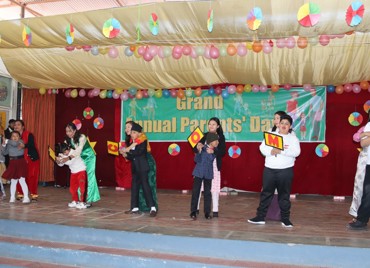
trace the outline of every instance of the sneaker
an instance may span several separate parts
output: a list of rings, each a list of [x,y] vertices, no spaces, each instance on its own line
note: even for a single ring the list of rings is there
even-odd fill
[[[288,227],[289,228],[293,227],[293,225],[289,219],[283,219],[282,218],[281,223],[283,227]]]
[[[15,200],[17,200],[13,197],[11,197],[9,201],[11,203],[15,203]]]
[[[190,217],[194,220],[198,219],[197,218],[197,216],[196,212],[191,212]]]
[[[357,221],[350,223],[347,225],[348,228],[354,230],[365,230],[367,227],[367,223],[365,223],[361,221],[357,220]]]
[[[213,217],[218,217],[218,212],[213,212]]]
[[[205,218],[208,219],[212,219],[212,216],[211,218],[210,213],[205,213]]]
[[[25,196],[22,201],[22,203],[30,203],[31,201],[29,197]]]
[[[87,207],[85,203],[83,202],[79,202],[76,204],[76,208],[81,209],[86,209]]]
[[[75,201],[71,201],[73,202],[68,203],[68,207],[71,208],[76,208],[77,204],[77,202]]]
[[[131,209],[127,211],[123,212],[126,214],[140,214],[140,212],[138,208],[135,208]]]
[[[248,222],[253,224],[264,225],[265,223],[265,219],[263,217],[257,216],[253,218],[248,220]]]
[[[151,216],[149,217],[155,217],[157,215],[157,211],[153,209],[151,210],[149,215]]]

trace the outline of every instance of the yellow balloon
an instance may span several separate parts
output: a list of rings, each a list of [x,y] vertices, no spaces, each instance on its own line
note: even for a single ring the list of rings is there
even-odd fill
[[[44,95],[46,93],[46,89],[43,87],[42,87],[39,89],[39,93],[42,95]]]
[[[73,98],[76,98],[78,96],[78,92],[77,89],[73,89],[71,92],[70,96]]]
[[[157,89],[155,92],[155,97],[160,98],[162,97],[162,89]]]
[[[246,84],[244,87],[244,91],[247,92],[251,92],[252,88],[253,87],[249,84]]]
[[[246,47],[248,50],[252,50],[253,48],[253,42],[246,42]]]
[[[123,89],[121,88],[115,88],[115,92],[118,94],[119,94],[123,93]]]

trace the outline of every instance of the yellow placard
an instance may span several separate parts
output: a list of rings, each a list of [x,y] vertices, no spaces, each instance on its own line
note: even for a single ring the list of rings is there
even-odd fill
[[[272,133],[268,132],[264,132],[264,136],[265,144],[268,146],[282,150],[284,150],[283,139],[283,137],[279,135]]]
[[[54,162],[56,158],[54,150],[49,146],[48,147],[48,152],[49,156],[53,159]]]
[[[197,143],[201,140],[204,135],[202,131],[201,131],[199,127],[197,127],[189,136],[187,139],[190,144],[192,147],[193,148],[195,147]]]
[[[107,147],[108,153],[114,155],[118,156],[119,154],[119,144],[118,142],[108,141],[107,142]]]

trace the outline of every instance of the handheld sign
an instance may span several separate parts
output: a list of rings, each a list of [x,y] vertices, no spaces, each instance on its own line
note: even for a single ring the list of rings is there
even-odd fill
[[[108,153],[114,155],[118,156],[119,154],[119,144],[118,142],[108,141],[107,142],[107,147]]]
[[[56,158],[54,150],[49,146],[48,147],[48,152],[49,156],[53,159],[54,162]]]
[[[272,133],[268,132],[264,132],[264,136],[265,144],[268,146],[282,150],[284,150],[283,139],[283,137],[279,135]]]
[[[201,131],[199,127],[197,127],[189,136],[187,139],[190,144],[192,147],[193,148],[195,147],[197,143],[201,140],[204,135],[202,131]]]

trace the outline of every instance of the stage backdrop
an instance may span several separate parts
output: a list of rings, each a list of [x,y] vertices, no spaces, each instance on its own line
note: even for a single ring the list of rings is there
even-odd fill
[[[220,95],[216,95],[212,90],[204,90],[202,96],[189,96],[184,95],[183,99],[170,97],[169,92],[162,93],[161,99],[156,97],[154,91],[149,92],[149,97],[138,100],[134,98],[122,102],[121,140],[124,140],[125,121],[133,120],[143,126],[143,130],[150,137],[150,141],[186,141],[188,136],[197,126],[204,132],[207,131],[208,119],[217,116],[221,121],[226,140],[235,142],[252,141],[260,141],[263,136],[262,133],[271,129],[275,111],[286,111],[293,119],[293,127],[296,134],[301,141],[325,141],[326,87],[318,87],[307,92],[302,88],[294,88],[289,91],[283,90],[274,93],[273,91],[229,95],[226,88]]]

